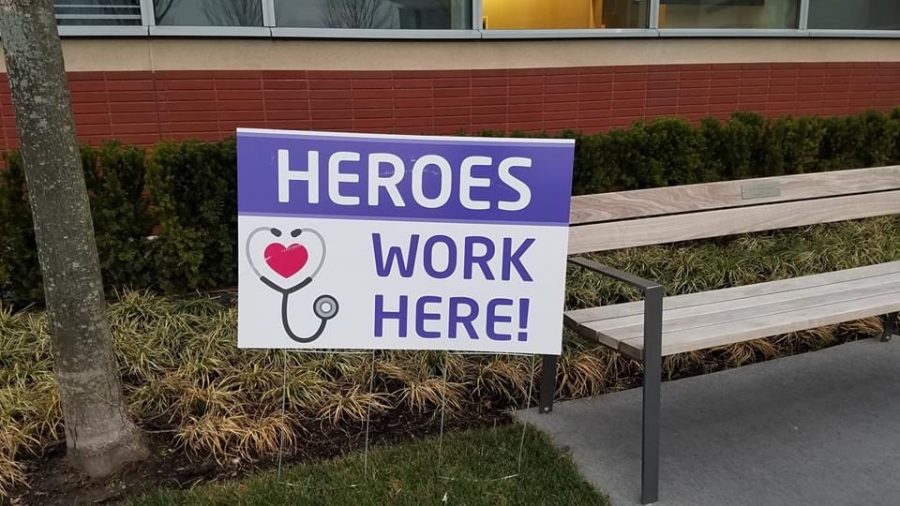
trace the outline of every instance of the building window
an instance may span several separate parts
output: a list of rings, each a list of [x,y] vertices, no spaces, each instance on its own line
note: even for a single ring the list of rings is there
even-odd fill
[[[274,0],[276,26],[289,27],[355,29],[471,29],[472,19],[472,2],[467,0]]]
[[[660,0],[659,28],[742,29],[797,29],[799,20],[800,0]]]
[[[106,0],[54,0],[54,8],[58,25],[62,26],[85,25],[97,26],[106,25],[142,25],[140,0],[117,0],[113,2]]]
[[[199,26],[263,26],[262,3],[258,0],[153,0],[154,13],[156,25]]]
[[[649,24],[649,0],[483,0],[484,17],[482,23],[485,29],[538,29],[647,28]]]
[[[841,29],[864,30],[900,30],[900,0],[810,0],[808,24],[810,29]]]

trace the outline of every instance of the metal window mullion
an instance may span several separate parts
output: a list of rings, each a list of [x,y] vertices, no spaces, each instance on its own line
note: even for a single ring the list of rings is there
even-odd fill
[[[799,30],[808,30],[808,25],[810,0],[800,0],[799,12],[798,27]]]
[[[648,29],[659,29],[660,0],[651,0],[649,10],[649,24]]]
[[[262,6],[263,26],[268,27],[272,27],[276,26],[275,9],[274,4],[274,0],[259,0],[262,2]]]
[[[483,28],[482,24],[483,16],[483,0],[472,0],[472,29],[480,32]]]
[[[153,0],[140,0],[141,13],[142,23],[143,26],[155,26],[155,17],[153,5]]]

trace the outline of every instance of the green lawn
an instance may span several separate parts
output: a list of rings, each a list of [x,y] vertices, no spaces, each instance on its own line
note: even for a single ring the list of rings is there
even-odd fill
[[[608,505],[608,501],[581,479],[570,459],[553,448],[545,436],[531,429],[526,432],[522,464],[519,476],[501,479],[516,472],[522,425],[513,425],[492,429],[485,429],[449,434],[444,436],[440,477],[435,472],[439,455],[437,438],[375,449],[369,453],[368,479],[364,479],[362,454],[356,454],[330,462],[286,468],[279,482],[274,471],[258,474],[237,482],[208,485],[188,491],[158,491],[135,500],[134,505],[151,506],[176,504],[199,505],[258,505],[293,504],[338,506],[393,505],[578,505]]]

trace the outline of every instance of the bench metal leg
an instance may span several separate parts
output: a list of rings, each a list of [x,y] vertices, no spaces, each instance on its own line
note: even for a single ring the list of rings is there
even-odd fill
[[[644,368],[642,442],[642,477],[641,500],[642,504],[655,503],[659,498],[659,472],[661,381],[662,349],[661,351],[663,291],[661,287],[652,287],[645,290],[644,325],[644,349],[643,362]]]
[[[898,313],[888,314],[884,319],[884,330],[881,339],[882,342],[886,342],[890,341],[894,337],[900,337],[900,330],[898,330],[897,321]]]
[[[542,355],[542,367],[539,406],[539,413],[544,414],[552,412],[556,385],[556,378],[558,357],[555,355]]]

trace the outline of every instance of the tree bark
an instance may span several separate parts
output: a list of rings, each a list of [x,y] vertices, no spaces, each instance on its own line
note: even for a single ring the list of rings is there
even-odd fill
[[[0,0],[0,32],[11,90],[35,231],[51,328],[55,372],[59,388],[65,428],[68,456],[75,467],[94,477],[106,476],[116,472],[125,463],[145,458],[147,451],[141,433],[127,416],[110,330],[105,313],[105,300],[89,204],[77,142],[61,47],[54,16],[52,0]]]

